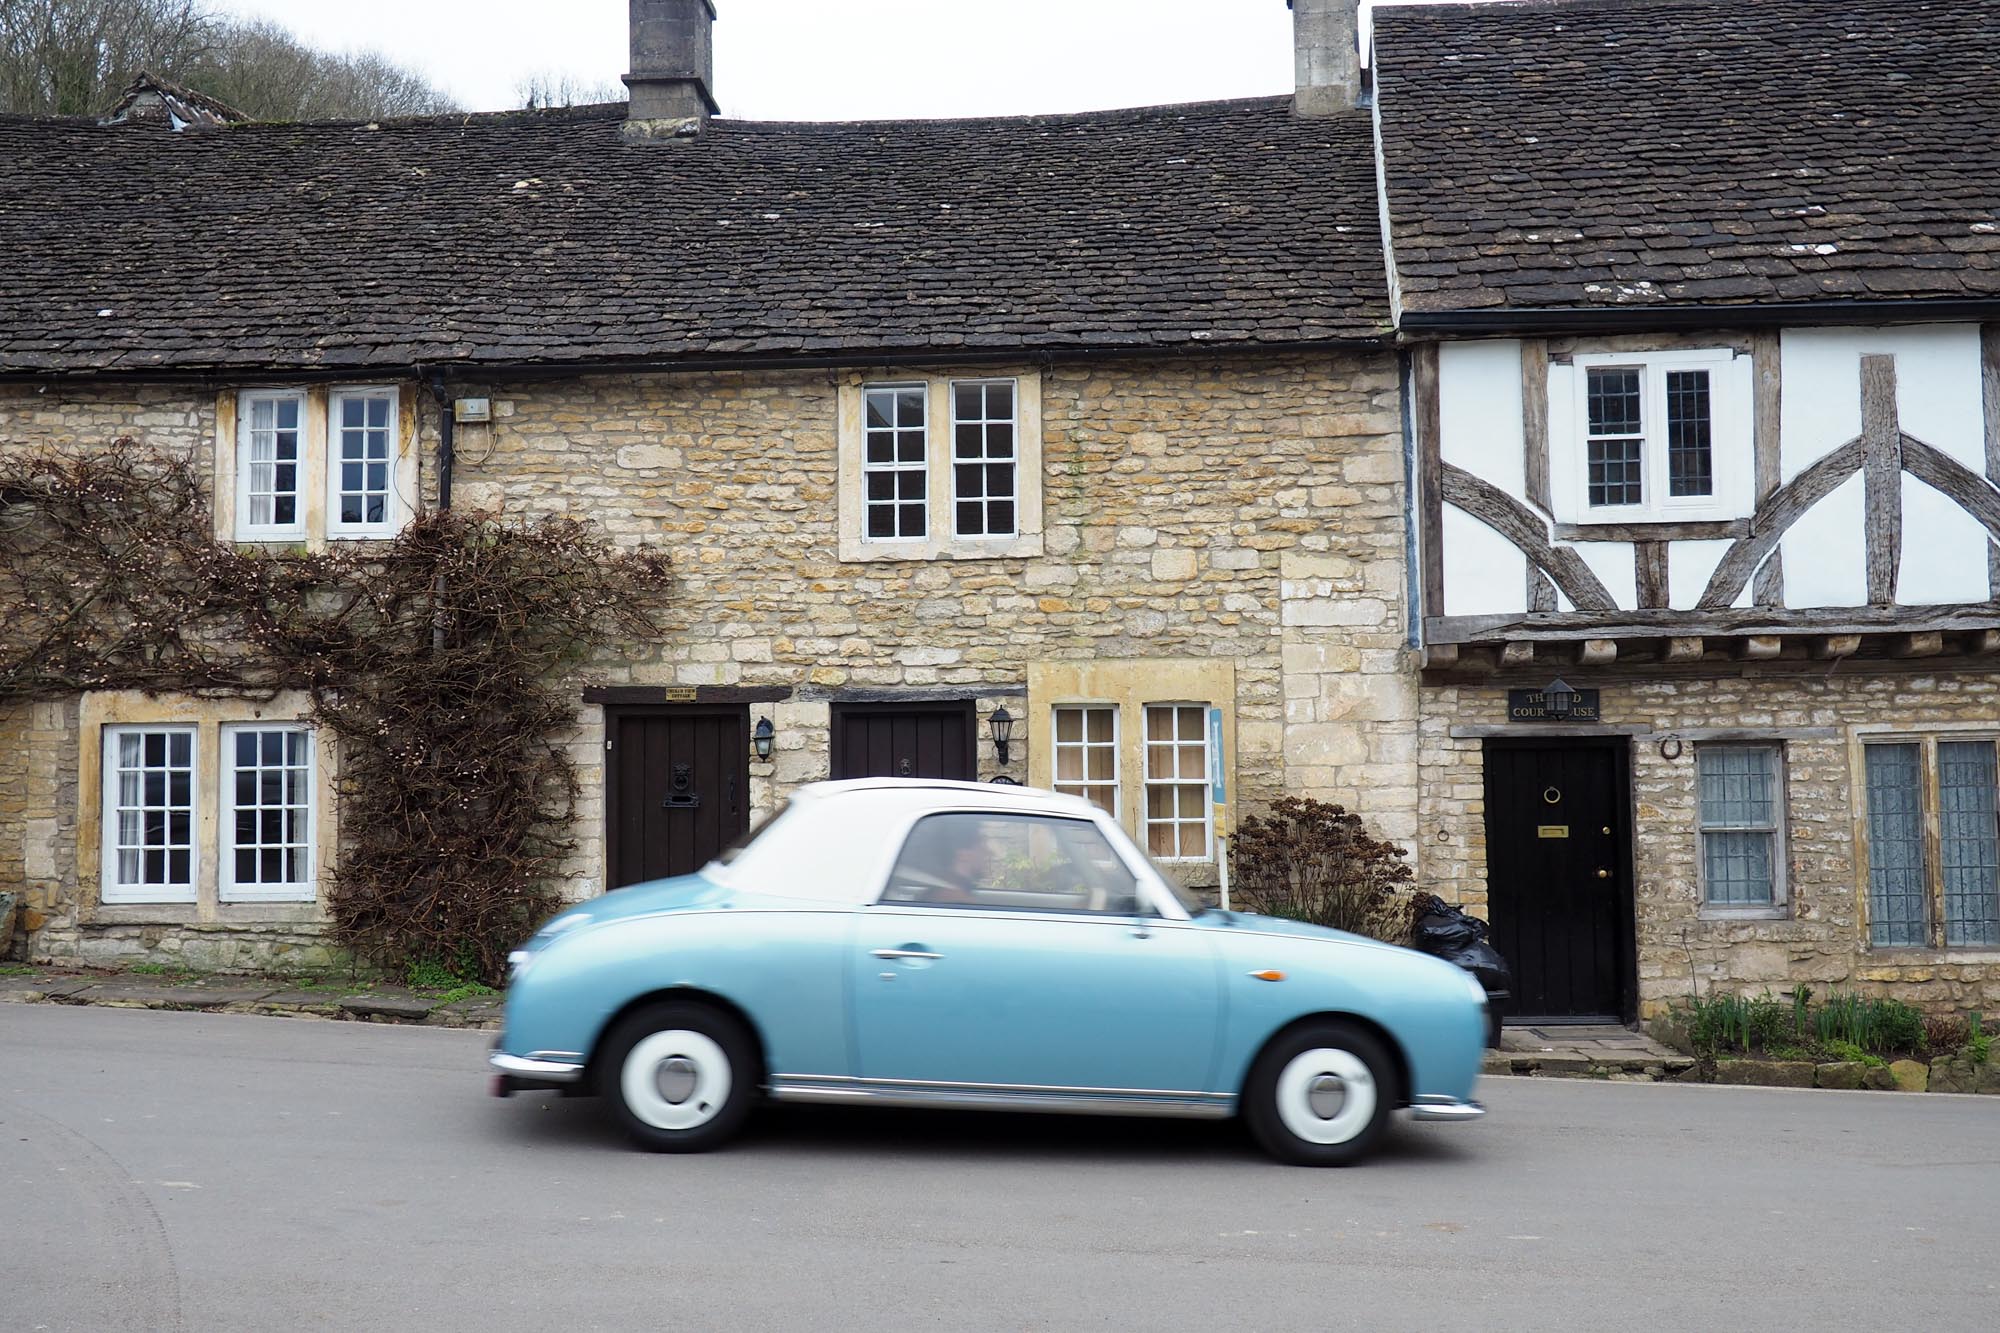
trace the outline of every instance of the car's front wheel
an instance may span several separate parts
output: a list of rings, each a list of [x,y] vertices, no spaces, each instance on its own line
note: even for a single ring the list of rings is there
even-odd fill
[[[1375,1036],[1352,1024],[1328,1020],[1310,1024],[1274,1040],[1255,1062],[1243,1094],[1242,1112],[1253,1137],[1275,1158],[1300,1165],[1343,1166],[1358,1160],[1372,1150],[1385,1132],[1398,1098],[1395,1066]]]
[[[739,1130],[754,1101],[758,1079],[754,1043],[737,1020],[716,1008],[692,1002],[666,1002],[646,1007],[622,1020],[610,1035],[598,1068],[601,1091],[634,1142],[651,1151],[698,1152],[717,1148]]]

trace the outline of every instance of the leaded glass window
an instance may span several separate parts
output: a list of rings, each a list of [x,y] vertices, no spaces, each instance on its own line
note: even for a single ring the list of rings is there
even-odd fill
[[[1780,900],[1779,822],[1782,808],[1779,752],[1775,746],[1702,746],[1697,754],[1704,893],[1706,903],[1719,907],[1770,907]]]
[[[960,537],[1013,536],[1016,530],[1016,440],[1015,386],[1012,381],[968,382],[952,384],[954,447],[955,532]]]
[[[864,461],[865,534],[869,540],[909,540],[925,538],[928,526],[928,443],[926,389],[922,384],[869,386],[864,391]]]
[[[1713,427],[1709,372],[1700,370],[1668,372],[1665,378],[1669,492],[1673,497],[1704,497],[1714,494]]]
[[[1871,938],[1876,946],[1922,946],[1929,943],[1928,897],[1921,790],[1923,764],[1921,747],[1915,743],[1871,744],[1866,749]]]
[[[1587,401],[1589,421],[1588,452],[1589,504],[1594,507],[1637,505],[1644,503],[1643,466],[1643,369],[1638,367],[1592,368],[1588,373]]]
[[[1996,792],[2000,790],[2000,774],[1996,774],[1995,745],[1991,740],[1938,743],[1938,779],[1945,938],[1947,946],[2000,946],[2000,810],[1996,810]]]

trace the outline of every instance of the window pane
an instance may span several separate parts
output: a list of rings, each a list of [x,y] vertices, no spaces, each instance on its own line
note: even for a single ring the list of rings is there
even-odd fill
[[[1054,710],[1056,729],[1056,737],[1058,744],[1079,742],[1083,739],[1085,710],[1076,708],[1058,708]]]
[[[1589,502],[1592,507],[1643,504],[1643,485],[1641,469],[1642,445],[1639,439],[1590,439],[1588,446],[1588,468]]]
[[[1672,496],[1707,496],[1713,494],[1712,429],[1709,374],[1705,371],[1668,372],[1666,378],[1669,491]]]
[[[1772,853],[1775,834],[1763,832],[1708,832],[1702,836],[1705,862],[1707,901],[1713,904],[1731,906],[1765,906],[1774,902]]]
[[[1072,913],[1132,914],[1137,882],[1100,832],[1089,821],[1028,816],[945,814],[920,819],[907,838],[884,893],[884,901],[927,906]]]
[[[2000,946],[2000,810],[1996,810],[1996,771],[1994,743],[1988,741],[1939,743],[1938,748],[1941,851],[1944,885],[1946,944],[1952,946]]]
[[[1743,828],[1766,829],[1775,827],[1777,750],[1766,747],[1702,747],[1698,752],[1701,817],[1702,828]]]
[[[1866,746],[1871,928],[1872,941],[1879,946],[1923,946],[1929,942],[1920,786],[1921,750],[1914,743]]]
[[[1641,403],[1642,371],[1636,367],[1592,368],[1588,373],[1587,391],[1590,435],[1636,435],[1642,432]]]

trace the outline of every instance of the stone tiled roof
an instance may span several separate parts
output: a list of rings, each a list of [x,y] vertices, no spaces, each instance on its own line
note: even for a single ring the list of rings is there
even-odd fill
[[[42,120],[0,120],[0,372],[286,368],[898,355],[1115,348],[1182,350],[1381,338],[1388,324],[1367,118],[1296,120],[1284,98],[1057,117],[906,123],[713,123],[698,137],[637,146],[622,140],[623,106],[354,124],[238,125],[181,132]]]
[[[1377,9],[1376,72],[1396,262],[1406,311],[1991,298],[2000,286],[2000,0],[1541,0],[1535,3]]]

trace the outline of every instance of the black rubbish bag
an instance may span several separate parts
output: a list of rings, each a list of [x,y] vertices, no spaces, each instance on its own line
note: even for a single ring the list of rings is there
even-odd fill
[[[1487,923],[1432,895],[1419,900],[1413,930],[1413,946],[1418,950],[1449,961],[1474,975],[1490,996],[1504,995],[1511,990],[1510,967],[1489,941]]]

